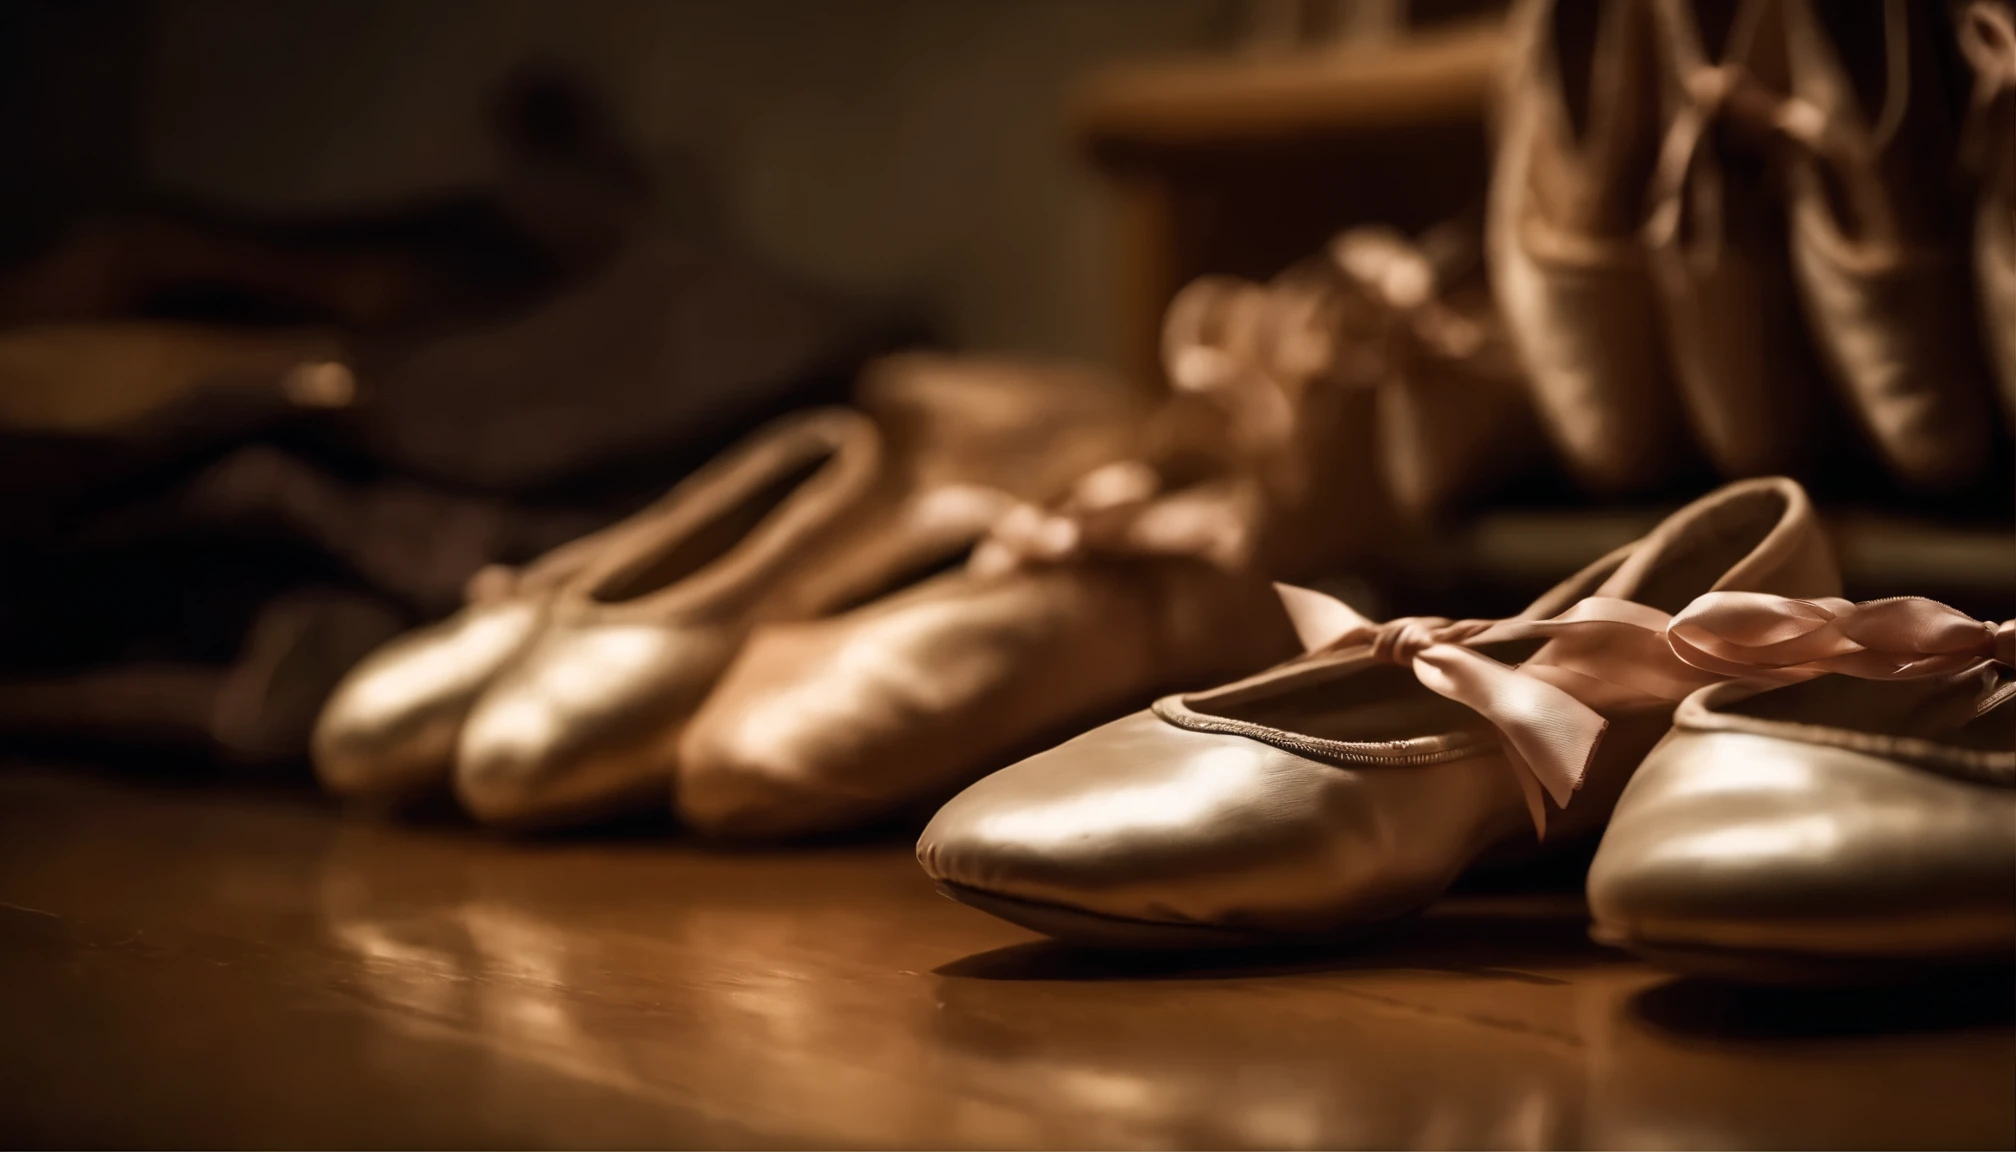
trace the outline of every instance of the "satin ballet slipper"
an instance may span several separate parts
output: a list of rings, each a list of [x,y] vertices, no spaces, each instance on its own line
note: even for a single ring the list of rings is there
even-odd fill
[[[676,803],[688,822],[722,837],[783,837],[850,828],[933,802],[1028,749],[1140,704],[1162,690],[1245,672],[1292,651],[1292,636],[1262,574],[1322,569],[1397,547],[1404,536],[1379,482],[1374,403],[1397,389],[1413,399],[1475,395],[1486,323],[1473,301],[1442,299],[1444,269],[1418,246],[1383,230],[1353,230],[1265,284],[1211,276],[1190,284],[1171,305],[1164,326],[1164,356],[1179,396],[1158,411],[1142,459],[1088,472],[1057,509],[1023,505],[1003,516],[964,573],[886,590],[872,603],[828,621],[767,625],[755,635],[689,729],[681,748]],[[1409,490],[1427,506],[1448,499],[1481,473],[1438,456]],[[1482,429],[1424,419],[1404,429],[1443,448]],[[1494,429],[1516,449],[1518,422]]]
[[[1517,472],[1544,451],[1544,441],[1522,373],[1481,272],[1482,230],[1474,220],[1456,220],[1411,239],[1379,227],[1350,228],[1264,285],[1216,275],[1191,282],[1172,302],[1165,319],[1162,350],[1172,383],[1179,391],[1241,401],[1249,423],[1274,434],[1247,451],[1272,495],[1272,515],[1323,528],[1281,543],[1271,567],[1279,574],[1330,573],[1409,554],[1425,543],[1409,533]]]
[[[1830,429],[1814,415],[1826,411],[1818,364],[1797,309],[1787,249],[1786,224],[1772,159],[1783,148],[1769,114],[1786,83],[1781,24],[1770,0],[1653,0],[1667,128],[1643,235],[1664,318],[1676,383],[1695,436],[1718,471],[1732,477],[1803,471],[1818,455]]]
[[[814,620],[968,549],[1005,507],[1024,494],[1046,499],[1078,472],[1130,449],[1146,400],[1115,382],[1067,368],[1013,361],[910,356],[876,364],[860,389],[864,416],[828,420],[788,461],[756,468],[713,498],[681,502],[648,548],[610,550],[554,597],[545,627],[471,710],[456,747],[455,785],[463,804],[482,821],[524,827],[580,822],[633,807],[660,805],[676,766],[680,736],[748,635],[759,624]]]
[[[1664,481],[1684,458],[1678,404],[1665,356],[1658,303],[1637,228],[1657,146],[1658,120],[1649,14],[1638,0],[1521,0],[1508,18],[1507,66],[1499,105],[1502,120],[1489,195],[1487,239],[1494,294],[1527,375],[1540,418],[1578,480],[1603,491],[1642,488]]]
[[[634,550],[665,536],[666,524],[695,502],[708,501],[733,477],[788,465],[789,444],[855,427],[860,417],[837,408],[770,427],[627,520],[559,547],[521,569],[485,568],[470,581],[468,605],[448,620],[407,633],[369,655],[344,678],[322,710],[311,740],[312,757],[322,786],[336,795],[401,795],[447,784],[462,728],[478,697],[545,627],[555,595],[608,550]]]
[[[1144,558],[1045,566],[990,576],[961,572],[940,576],[833,619],[764,628],[751,642],[688,731],[680,751],[675,803],[685,822],[712,835],[734,838],[778,838],[851,828],[939,801],[1020,753],[1138,705],[1173,686],[1262,666],[1293,649],[1293,634],[1263,579],[1229,574],[1191,558]]]
[[[1203,276],[1180,291],[1165,314],[1162,351],[1169,378],[1179,396],[1199,398],[1232,468],[1253,477],[1265,491],[1264,518],[1293,527],[1270,532],[1265,567],[1277,576],[1319,575],[1403,562],[1430,544],[1422,530],[1467,499],[1490,490],[1542,455],[1545,443],[1523,376],[1482,276],[1482,222],[1456,219],[1411,238],[1379,226],[1349,229],[1264,284],[1225,276]]]
[[[1508,379],[1463,362],[1421,363],[1378,394],[1376,415],[1382,484],[1393,505],[1413,524],[1444,524],[1459,510],[1472,507],[1546,457],[1546,442],[1522,379]]]
[[[1377,337],[1355,351],[1374,366],[1376,445],[1380,483],[1393,506],[1411,524],[1441,523],[1454,510],[1495,490],[1546,455],[1546,439],[1517,357],[1481,270],[1482,239],[1473,224],[1458,222],[1432,229],[1411,245],[1375,229],[1356,229],[1333,241],[1333,253],[1345,264],[1370,264],[1396,316]]]
[[[1085,469],[1129,451],[1147,402],[1122,385],[1093,373],[1039,362],[905,355],[871,363],[856,390],[866,417],[835,408],[774,423],[626,521],[557,549],[521,571],[488,569],[471,582],[471,604],[454,618],[399,639],[358,666],[323,712],[314,741],[316,767],[327,788],[340,794],[396,793],[448,783],[465,723],[479,696],[548,629],[554,602],[571,583],[644,562],[646,556],[677,550],[707,517],[702,510],[735,503],[730,488],[753,498],[766,481],[807,462],[815,444],[875,458],[853,498],[824,505],[847,525],[817,563],[796,575],[798,611],[844,599],[927,557],[967,547],[1014,492],[1049,496]],[[490,781],[470,788],[497,819],[530,819],[537,787],[489,760],[487,737],[473,775]],[[736,539],[714,538],[695,547],[732,552]],[[803,547],[826,527],[800,524]],[[782,594],[769,600],[770,610],[786,611]]]
[[[1793,96],[1780,119],[1802,143],[1789,172],[1791,255],[1798,293],[1820,354],[1892,474],[1913,488],[1949,491],[1979,477],[1992,447],[1991,403],[1960,248],[1944,190],[1956,158],[1956,127],[1946,106],[1939,41],[1949,33],[1941,6],[1902,0],[1865,0],[1855,3],[1782,0]]]
[[[1510,621],[1401,620],[1377,626],[1329,598],[1299,588],[1284,593],[1309,654],[1227,687],[1173,697],[980,780],[945,806],[926,828],[916,850],[922,867],[951,897],[1050,935],[1105,946],[1209,946],[1346,935],[1372,929],[1421,909],[1485,852],[1530,839],[1537,825],[1550,845],[1595,833],[1637,763],[1667,729],[1675,699],[1714,677],[1673,658],[1661,638],[1666,615],[1713,587],[1830,593],[1839,583],[1834,561],[1803,489],[1776,478],[1735,483],[1677,512],[1646,537],[1590,565]]]
[[[2016,956],[2016,621],[1996,629],[1924,600],[1779,602],[1775,598],[1727,597],[1677,616],[1671,629],[1692,658],[1733,659],[1744,680],[1703,688],[1679,705],[1672,734],[1651,754],[1622,797],[1588,876],[1595,935],[1676,970],[1760,982],[1889,979],[1931,966],[2004,961]],[[1750,648],[1718,643],[1712,618],[1718,615],[1752,637]],[[1757,663],[1755,652],[1807,649],[1796,662]]]

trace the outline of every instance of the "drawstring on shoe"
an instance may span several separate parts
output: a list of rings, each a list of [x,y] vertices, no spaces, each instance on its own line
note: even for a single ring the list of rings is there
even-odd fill
[[[1851,172],[1868,164],[1871,155],[1863,137],[1842,131],[1816,104],[1771,89],[1739,62],[1697,66],[1682,82],[1688,100],[1675,117],[1667,133],[1649,189],[1650,209],[1644,231],[1647,242],[1661,248],[1676,242],[1684,225],[1708,231],[1704,246],[1711,250],[1720,247],[1720,217],[1710,212],[1689,220],[1687,191],[1714,125],[1722,122],[1735,123],[1758,138],[1802,151],[1834,170]],[[1876,236],[1892,235],[1897,231],[1891,207],[1867,182],[1851,179],[1839,182],[1859,233]]]

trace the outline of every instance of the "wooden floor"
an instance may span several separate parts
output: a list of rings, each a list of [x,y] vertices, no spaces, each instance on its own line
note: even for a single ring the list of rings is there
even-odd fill
[[[1454,897],[1404,933],[1351,952],[1118,961],[1073,954],[934,895],[901,843],[731,856],[653,837],[518,845],[457,827],[406,828],[335,816],[304,796],[242,795],[10,769],[0,783],[0,1139],[12,1145],[997,1146],[1749,1147],[2010,1146],[2016,1142],[2016,1040],[2007,978],[1880,992],[1764,996],[1670,978],[1587,942],[1574,893]]]

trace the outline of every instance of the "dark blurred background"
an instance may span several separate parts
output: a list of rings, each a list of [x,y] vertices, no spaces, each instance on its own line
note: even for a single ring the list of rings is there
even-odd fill
[[[1092,66],[1122,56],[1225,45],[1240,33],[1244,14],[1232,0],[1056,0],[948,4],[919,0],[583,3],[327,0],[278,6],[249,0],[141,2],[28,0],[0,10],[0,124],[11,169],[0,189],[0,251],[16,258],[87,215],[175,198],[271,217],[351,213],[492,184],[501,176],[493,114],[499,94],[530,66],[574,79],[598,94],[684,224],[729,232],[784,269],[843,292],[903,300],[930,314],[950,341],[1106,359],[1114,354],[1113,208],[1060,127],[1068,87]]]

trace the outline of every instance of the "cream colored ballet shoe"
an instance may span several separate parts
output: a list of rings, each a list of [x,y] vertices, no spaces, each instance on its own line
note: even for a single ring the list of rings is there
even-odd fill
[[[1375,626],[1339,603],[1299,589],[1288,594],[1310,654],[1224,688],[1176,696],[986,777],[944,806],[918,841],[919,862],[951,897],[1053,936],[1108,946],[1204,946],[1344,935],[1377,927],[1424,907],[1483,853],[1542,828],[1551,843],[1598,831],[1632,770],[1668,727],[1675,699],[1713,677],[1678,661],[1663,645],[1664,615],[1712,588],[1831,591],[1838,582],[1834,561],[1803,489],[1785,479],[1736,483],[1678,511],[1647,537],[1591,565],[1509,622],[1408,619]]]

